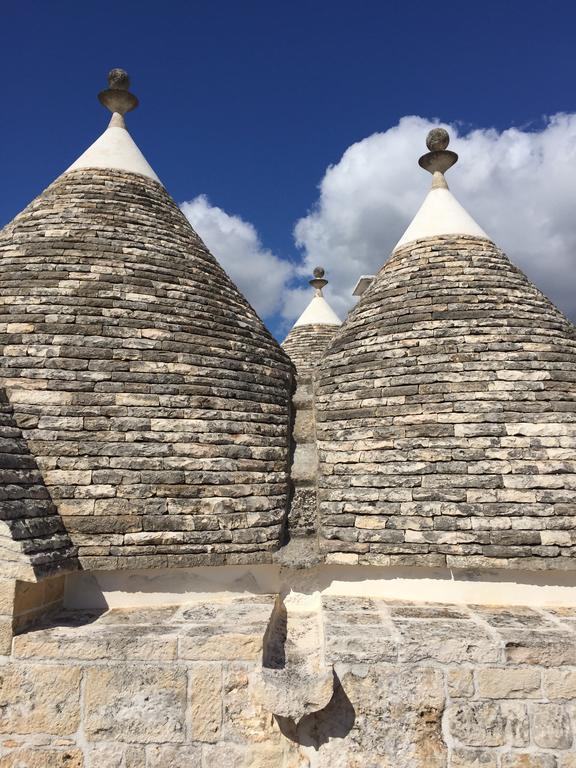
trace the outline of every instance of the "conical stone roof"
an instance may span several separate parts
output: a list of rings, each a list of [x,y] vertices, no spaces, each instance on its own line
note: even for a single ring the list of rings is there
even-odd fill
[[[282,344],[283,349],[287,352],[295,366],[300,379],[309,377],[314,367],[318,365],[325,350],[341,324],[340,320],[323,295],[323,288],[329,283],[324,277],[324,269],[318,266],[314,271],[314,278],[309,281],[315,292],[313,297],[305,309],[296,321]]]
[[[332,342],[317,376],[317,427],[320,452],[319,500],[324,551],[355,553],[360,562],[461,567],[576,568],[576,329],[490,239],[473,234],[422,230],[419,239],[397,247]]]
[[[161,184],[148,174],[124,168],[121,152],[107,167],[75,164],[0,232],[3,359],[2,383],[16,424],[67,529],[85,567],[138,567],[266,560],[279,543],[286,513],[291,363],[244,298],[215,260]]]

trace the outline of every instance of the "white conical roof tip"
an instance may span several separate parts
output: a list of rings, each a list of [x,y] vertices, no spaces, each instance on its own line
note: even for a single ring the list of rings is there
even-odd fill
[[[327,285],[328,281],[324,278],[325,270],[321,267],[316,267],[313,272],[314,278],[308,282],[315,290],[315,294],[311,301],[295,323],[293,328],[309,325],[328,325],[341,326],[341,321],[323,296],[323,288]]]
[[[130,81],[127,73],[121,69],[112,69],[108,76],[109,88],[97,94],[99,101],[113,114],[108,127],[100,137],[68,168],[66,172],[84,168],[102,168],[122,170],[139,174],[159,182],[159,179],[128,132],[124,120],[124,115],[138,106],[138,98],[129,92]]]
[[[458,155],[447,149],[449,142],[448,132],[442,128],[435,128],[429,132],[426,141],[429,152],[419,158],[419,165],[433,175],[432,187],[413,220],[396,245],[394,250],[414,241],[442,235],[470,235],[490,239],[486,233],[455,198],[450,191],[443,174],[458,161]]]

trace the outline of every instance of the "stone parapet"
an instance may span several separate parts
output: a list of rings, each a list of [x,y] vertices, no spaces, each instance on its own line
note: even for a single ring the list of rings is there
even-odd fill
[[[324,663],[334,667],[334,693],[328,705],[297,720],[272,714],[263,705],[256,673],[263,664],[263,641],[274,604],[274,595],[253,595],[168,607],[113,610],[98,616],[84,612],[64,614],[51,625],[16,637],[11,660],[0,667],[0,767],[55,766],[65,768],[159,768],[167,765],[203,768],[221,763],[239,768],[367,767],[428,768],[572,768],[576,747],[576,608],[503,607],[404,603],[357,597],[323,596],[321,615]],[[280,671],[285,654],[277,647],[273,666]],[[303,637],[286,639],[308,648],[305,624]],[[291,659],[295,649],[286,647],[285,659]]]

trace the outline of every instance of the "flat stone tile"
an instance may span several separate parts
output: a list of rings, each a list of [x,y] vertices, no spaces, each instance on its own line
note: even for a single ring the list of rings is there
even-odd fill
[[[255,660],[261,657],[265,627],[260,624],[254,626],[238,624],[237,628],[225,627],[216,631],[213,625],[206,624],[185,628],[179,633],[178,646],[179,658],[187,660],[212,661],[243,660]]]
[[[124,608],[113,609],[105,613],[97,619],[97,624],[124,625],[145,625],[150,624],[154,625],[170,623],[178,611],[178,606],[164,608],[160,607],[146,607]]]
[[[576,634],[559,631],[523,631],[506,629],[498,631],[504,642],[504,650],[506,661],[515,664],[529,664],[553,667],[567,665],[576,666]]]
[[[506,607],[484,606],[474,605],[468,607],[481,619],[497,629],[504,628],[555,630],[558,628],[556,623],[536,611],[524,606]]]
[[[420,605],[410,604],[403,605],[389,604],[386,606],[390,616],[394,619],[398,618],[411,619],[420,619],[424,620],[437,619],[470,620],[470,614],[466,611],[456,606],[448,605],[436,605],[424,604]]]
[[[432,661],[448,664],[475,663],[492,663],[502,659],[501,646],[491,634],[474,622],[459,620],[438,620],[428,621],[416,620],[395,620],[394,625],[400,634],[399,647],[399,661],[417,663],[425,661]]]
[[[167,667],[148,665],[115,664],[86,669],[85,677],[84,708],[84,730],[90,740],[117,741],[133,743],[152,743],[156,742],[177,743],[184,741],[184,727],[186,712],[187,679],[185,670],[174,665]]]
[[[72,628],[57,628],[30,632],[16,637],[13,643],[13,653],[16,658],[99,660],[174,660],[177,656],[177,635],[167,633],[162,625],[157,627],[135,625],[131,626],[120,626],[95,624],[90,626],[90,631],[82,631]]]
[[[353,626],[340,626],[332,627],[325,625],[326,638],[325,645],[326,659],[328,663],[346,662],[353,663],[357,662],[396,661],[398,654],[397,641],[393,634],[392,627],[388,624],[381,624],[373,631],[367,632],[363,625]]]

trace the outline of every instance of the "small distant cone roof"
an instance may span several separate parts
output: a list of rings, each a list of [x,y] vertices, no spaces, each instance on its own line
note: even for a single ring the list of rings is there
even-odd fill
[[[328,282],[324,277],[325,272],[321,266],[314,269],[314,278],[308,282],[315,290],[315,294],[311,301],[295,323],[293,328],[309,325],[322,325],[341,326],[341,321],[332,308],[323,296],[323,288]]]
[[[160,180],[134,141],[126,128],[124,114],[138,106],[138,99],[128,91],[130,83],[127,73],[120,69],[113,69],[109,74],[108,78],[109,88],[99,94],[99,101],[113,113],[109,126],[97,140],[68,168],[66,172],[86,168],[100,168],[121,170],[140,174],[159,182]]]
[[[394,251],[411,242],[441,235],[469,235],[491,239],[456,199],[450,191],[444,176],[445,171],[457,162],[459,155],[446,149],[449,143],[449,136],[446,130],[437,127],[429,132],[426,143],[430,151],[419,159],[419,165],[433,175],[432,187],[416,215],[396,245]]]

